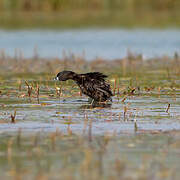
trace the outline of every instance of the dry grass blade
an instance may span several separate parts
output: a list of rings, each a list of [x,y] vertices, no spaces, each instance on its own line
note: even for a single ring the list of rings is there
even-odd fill
[[[130,95],[134,95],[134,91],[135,93],[136,88],[132,88],[130,94]]]
[[[121,100],[123,101],[120,101],[124,103],[127,98],[127,96],[126,96]]]
[[[62,92],[62,86],[58,87],[56,87],[56,95],[60,97]]]
[[[138,129],[136,117],[134,120],[134,130],[136,133]]]
[[[170,105],[169,103],[168,106],[166,110],[166,113],[169,113]]]
[[[115,97],[116,91],[116,82],[117,80],[115,78],[114,83],[113,94]]]
[[[32,86],[29,85],[27,81],[25,81],[25,85],[26,84],[28,89],[27,90],[29,91],[27,91],[30,102],[31,102],[31,98],[32,90]]]
[[[11,123],[16,123],[16,119],[15,121],[16,117],[16,111],[15,109],[14,114],[15,115],[11,114]]]
[[[40,89],[38,83],[36,87],[37,100],[38,104],[40,103],[39,96]]]
[[[82,91],[80,89],[79,94],[79,96],[82,96]]]
[[[117,92],[117,96],[120,95],[120,89],[118,85]]]
[[[18,82],[18,88],[20,92],[22,89],[22,83],[20,79]]]
[[[127,106],[124,106],[124,114],[123,112],[124,116],[124,120],[125,120],[127,111]]]

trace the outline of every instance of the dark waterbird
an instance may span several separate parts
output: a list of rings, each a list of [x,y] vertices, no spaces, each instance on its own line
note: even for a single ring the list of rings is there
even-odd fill
[[[78,74],[74,72],[70,71],[61,71],[63,72],[59,72],[54,80],[65,81],[70,79],[75,81],[76,83],[80,88],[82,93],[90,97],[93,101],[93,103],[100,102],[105,102],[112,101],[111,97],[113,94],[112,95],[110,84],[104,79],[108,77],[107,76],[99,72],[92,72],[84,74]]]

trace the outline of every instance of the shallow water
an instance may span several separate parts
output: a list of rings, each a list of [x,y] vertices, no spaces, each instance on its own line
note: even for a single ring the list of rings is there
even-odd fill
[[[173,91],[169,90],[165,90],[159,93],[155,91],[148,93],[144,91],[141,92],[132,96],[128,96],[124,102],[122,102],[123,96],[114,95],[112,105],[104,108],[100,107],[92,108],[89,104],[86,96],[72,95],[77,89],[72,89],[64,94],[59,99],[54,93],[53,97],[48,97],[49,90],[43,86],[40,91],[44,93],[40,97],[40,104],[38,104],[36,98],[32,98],[31,103],[26,95],[26,87],[20,92],[15,85],[15,90],[7,87],[14,87],[14,81],[6,82],[4,85],[4,90],[9,89],[9,94],[1,94],[0,103],[1,107],[0,112],[0,118],[5,122],[0,124],[0,131],[1,133],[13,131],[17,131],[18,129],[22,129],[26,131],[39,131],[43,129],[43,131],[52,132],[58,129],[66,134],[67,128],[71,127],[73,131],[78,134],[87,133],[88,126],[91,124],[93,134],[98,134],[102,135],[107,132],[120,134],[123,133],[133,133],[138,130],[139,132],[146,131],[165,131],[180,130],[180,97],[179,90]],[[16,118],[18,123],[14,124],[8,123],[10,120],[10,115],[15,109],[17,113]],[[166,112],[169,103],[171,108]],[[55,91],[52,86],[51,92],[55,93]],[[135,121],[137,126],[135,130]],[[23,98],[20,97],[24,94]]]
[[[175,52],[180,53],[180,31],[171,29],[167,30],[136,29],[129,30],[125,29],[110,29],[106,30],[102,29],[83,29],[81,30],[50,31],[37,30],[29,31],[0,31],[0,49],[5,51],[8,55],[12,56],[16,56],[30,57],[39,55],[41,57],[62,57],[66,55],[69,56],[73,53],[77,56],[82,56],[88,59],[92,59],[97,57],[101,57],[107,59],[121,58],[127,55],[127,52],[130,51],[136,54],[143,54],[143,58],[158,57],[164,55],[173,56]]]
[[[131,179],[155,179],[178,180],[180,175],[179,157],[180,153],[180,92],[178,88],[171,89],[165,86],[160,90],[156,87],[148,92],[144,90],[142,85],[141,90],[136,92],[136,90],[134,95],[130,95],[122,102],[125,96],[120,88],[120,95],[116,94],[113,98],[112,106],[104,108],[100,107],[93,108],[88,104],[88,100],[86,96],[79,96],[79,89],[67,83],[63,84],[62,89],[62,93],[60,97],[56,93],[56,87],[62,85],[49,81],[40,82],[31,80],[27,82],[34,87],[31,98],[27,97],[27,87],[23,81],[20,87],[19,80],[15,75],[11,81],[6,76],[6,80],[1,79],[0,100],[0,170],[1,178],[10,180],[17,179],[75,179],[81,180],[102,179],[120,179],[124,180]],[[40,92],[40,103],[37,101],[35,89],[36,87],[35,83],[39,82]],[[11,116],[16,111],[16,123],[11,123]],[[121,85],[128,86],[127,82],[121,81]],[[169,103],[171,108],[166,112]],[[160,82],[157,78],[156,81]]]

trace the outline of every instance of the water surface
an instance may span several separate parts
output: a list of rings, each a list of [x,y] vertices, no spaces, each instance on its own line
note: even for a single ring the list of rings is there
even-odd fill
[[[133,30],[121,29],[110,29],[106,30],[102,29],[84,29],[80,30],[73,30],[55,31],[51,30],[47,31],[40,30],[26,31],[0,31],[0,49],[5,51],[9,56],[19,55],[20,54],[26,57],[31,57],[38,54],[41,57],[61,57],[65,55],[69,55],[73,53],[78,56],[84,56],[88,59],[92,59],[98,57],[106,58],[108,59],[121,58],[127,55],[127,52],[130,51],[136,54],[143,54],[144,58],[148,58],[160,56],[164,55],[173,56],[175,52],[180,53],[180,31],[171,29],[167,30],[134,29]]]

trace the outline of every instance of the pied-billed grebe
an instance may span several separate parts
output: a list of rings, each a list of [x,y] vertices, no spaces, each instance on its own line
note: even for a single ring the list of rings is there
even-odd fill
[[[105,80],[106,77],[107,79],[107,76],[99,72],[92,72],[84,74],[78,74],[74,72],[70,71],[61,71],[63,72],[59,72],[54,80],[65,81],[70,79],[75,81],[76,83],[80,88],[82,93],[88,96],[94,100],[92,101],[99,102],[104,102],[113,100],[111,98],[112,94],[110,84],[108,84]]]

